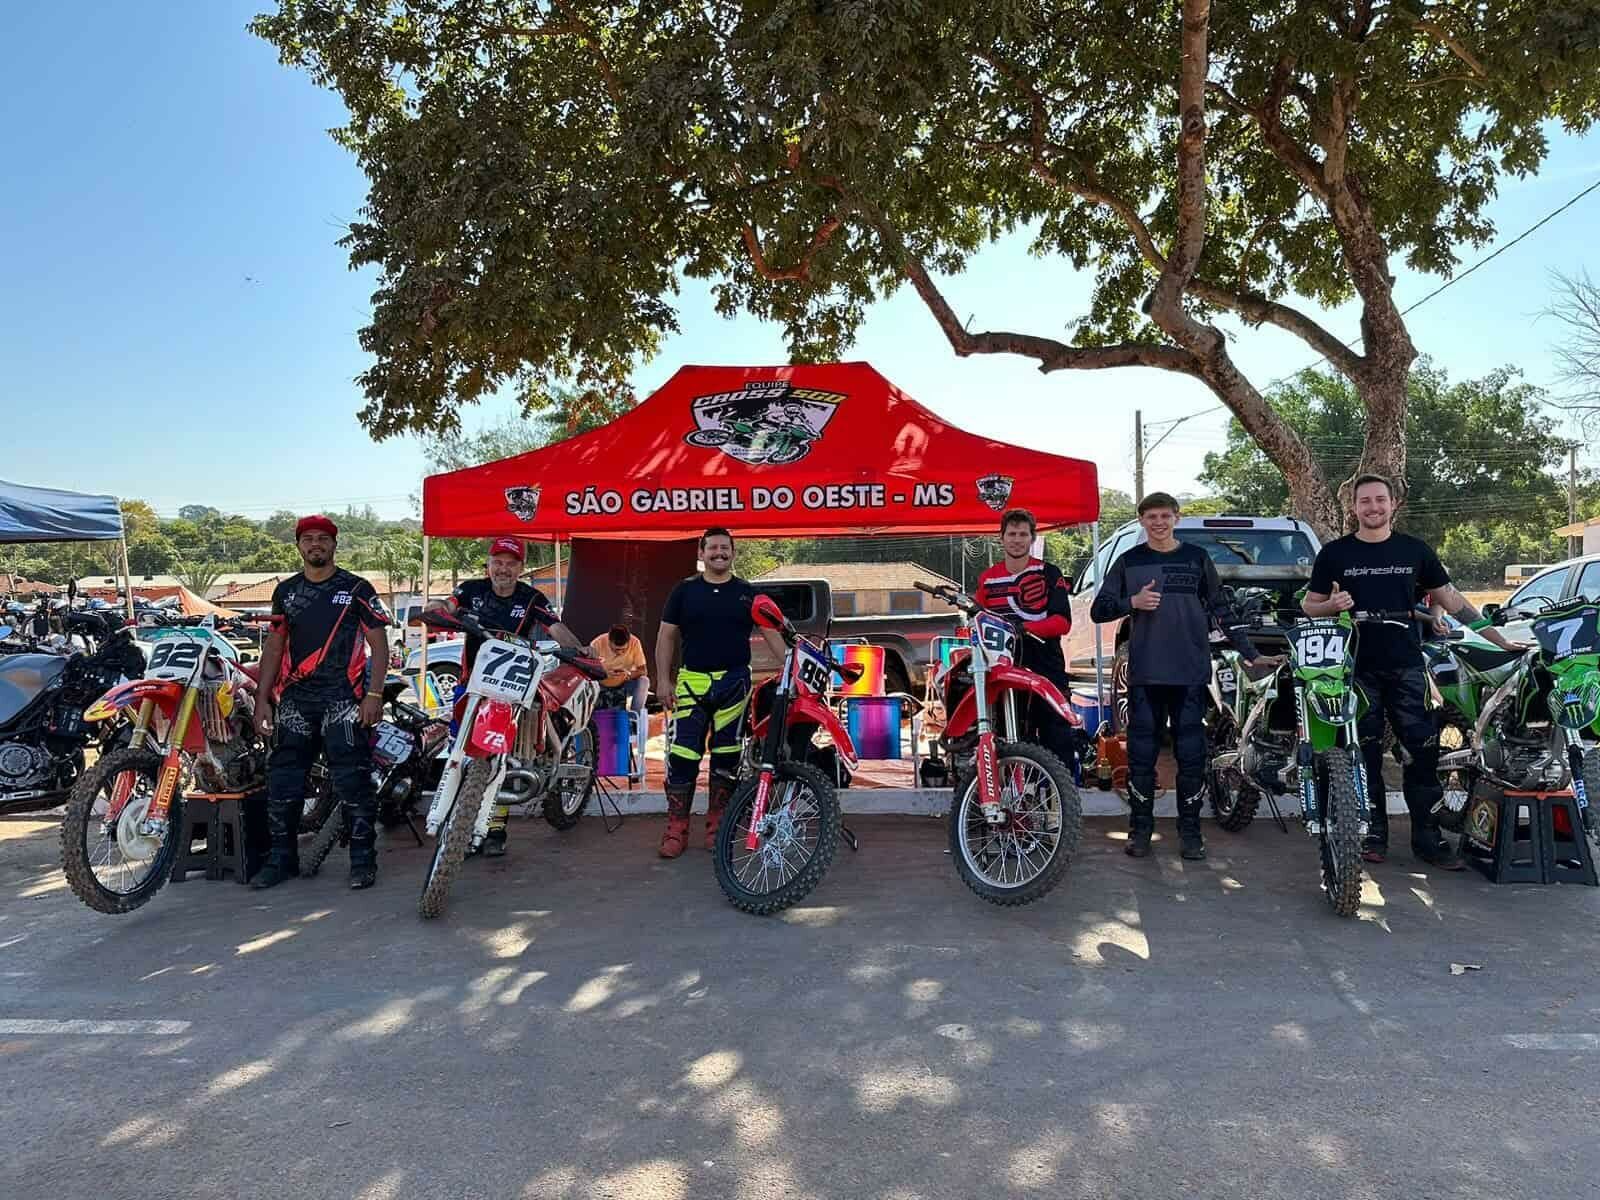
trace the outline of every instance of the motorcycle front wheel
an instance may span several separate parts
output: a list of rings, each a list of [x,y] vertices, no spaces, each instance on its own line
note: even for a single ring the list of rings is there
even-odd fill
[[[961,879],[977,896],[997,905],[1016,906],[1042,898],[1060,882],[1080,841],[1082,825],[1081,801],[1067,768],[1053,753],[1027,742],[999,742],[995,746],[1005,820],[997,825],[989,823],[982,808],[976,774],[964,772],[957,777],[949,819],[950,851]]]
[[[1352,757],[1356,751],[1336,748],[1319,755],[1318,773],[1323,784],[1323,831],[1319,836],[1323,887],[1327,902],[1337,915],[1347,917],[1355,915],[1359,908],[1362,883],[1360,809]]]
[[[1600,857],[1600,747],[1585,749],[1582,760],[1582,773],[1587,803],[1584,813],[1585,829],[1595,855]]]
[[[169,806],[165,833],[159,839],[139,831],[155,794],[165,758],[149,750],[119,749],[104,756],[78,778],[71,791],[61,829],[62,867],[72,891],[90,908],[109,914],[128,913],[148,902],[166,883],[175,865],[184,818],[181,794],[174,796]],[[110,819],[110,808],[119,779],[132,787],[127,800],[115,820]]]
[[[840,819],[836,793],[826,776],[814,767],[786,761],[776,766],[765,813],[757,827],[758,845],[752,852],[747,846],[760,776],[742,781],[732,795],[718,830],[714,866],[719,886],[736,909],[757,915],[769,915],[798,903],[816,887],[828,869],[836,851]]]
[[[436,845],[418,903],[419,916],[431,919],[442,914],[452,879],[465,860],[477,821],[495,766],[495,760],[488,758],[470,758],[464,771],[454,800],[437,833]]]
[[[560,831],[569,830],[576,826],[587,807],[595,787],[596,737],[594,726],[590,725],[569,740],[561,762],[562,766],[579,766],[587,772],[583,779],[565,779],[553,781],[542,800],[542,811],[544,818],[551,826]]]

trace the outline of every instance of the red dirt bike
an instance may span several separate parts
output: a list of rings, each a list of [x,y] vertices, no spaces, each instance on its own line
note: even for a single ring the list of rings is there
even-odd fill
[[[957,651],[939,683],[947,717],[943,738],[955,772],[949,831],[950,849],[963,882],[983,899],[999,905],[1021,905],[1041,898],[1059,883],[1081,838],[1081,802],[1069,769],[1054,753],[1024,738],[1022,715],[1029,703],[1043,703],[1074,726],[1081,724],[1054,683],[1013,663],[1019,632],[1011,621],[982,609],[970,596],[949,585],[934,586],[918,581],[915,586],[969,615],[969,648]]]
[[[72,889],[87,906],[105,913],[125,913],[143,905],[167,882],[181,849],[184,793],[239,797],[264,785],[267,751],[252,727],[255,680],[239,662],[235,649],[211,628],[188,626],[152,630],[147,636],[155,643],[143,677],[114,687],[84,712],[86,722],[104,721],[134,712],[130,745],[104,755],[73,785],[61,831],[63,870]]]
[[[795,631],[774,601],[758,594],[751,608],[756,625],[778,631],[790,648],[778,675],[761,689],[772,688],[770,709],[752,724],[750,737],[760,748],[759,767],[735,789],[718,830],[714,862],[718,883],[731,903],[743,911],[759,915],[773,914],[800,901],[816,887],[831,864],[842,827],[834,783],[816,767],[797,761],[792,734],[803,729],[806,742],[816,725],[827,731],[846,766],[854,771],[858,759],[849,735],[823,698],[834,672],[852,681],[862,672],[858,664],[840,664]],[[853,834],[844,832],[853,849],[856,844]]]

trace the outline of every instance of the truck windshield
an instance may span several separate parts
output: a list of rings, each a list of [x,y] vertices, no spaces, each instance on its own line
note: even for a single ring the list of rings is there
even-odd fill
[[[1315,554],[1305,532],[1294,530],[1274,530],[1181,528],[1175,533],[1179,541],[1203,548],[1218,566],[1252,565],[1257,566],[1310,566]]]

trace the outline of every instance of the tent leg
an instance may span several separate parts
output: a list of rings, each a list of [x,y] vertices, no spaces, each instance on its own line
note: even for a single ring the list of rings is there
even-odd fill
[[[555,607],[558,612],[563,608],[563,592],[561,542],[557,538],[554,543],[555,564],[554,562],[556,596],[555,601]]]
[[[424,708],[428,707],[427,695],[428,687],[428,639],[426,627],[424,627],[420,652],[420,663],[416,689],[418,700]],[[422,567],[421,608],[426,609],[429,599],[431,576],[431,538],[424,534],[422,548]],[[404,630],[402,630],[402,646],[404,643]]]
[[[1096,695],[1096,706],[1104,704],[1106,699],[1104,689],[1103,670],[1102,661],[1103,657],[1102,634],[1100,625],[1096,622],[1094,632]],[[1098,519],[1092,527],[1092,563],[1098,561],[1100,548],[1099,523]]]
[[[125,597],[125,609],[128,620],[132,622],[135,618],[133,597],[131,583],[131,573],[128,554],[127,539],[125,535],[120,541],[120,555]]]

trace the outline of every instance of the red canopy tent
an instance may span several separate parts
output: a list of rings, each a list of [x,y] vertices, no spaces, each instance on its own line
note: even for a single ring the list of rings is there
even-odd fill
[[[1099,496],[1095,464],[973,435],[948,424],[906,395],[865,362],[775,367],[684,367],[643,403],[606,427],[530,453],[427,478],[423,482],[423,532],[430,537],[516,536],[532,540],[682,538],[716,524],[748,536],[817,536],[866,533],[945,534],[995,531],[999,513],[1012,506],[1028,507],[1046,529],[1091,522],[1098,518]]]

